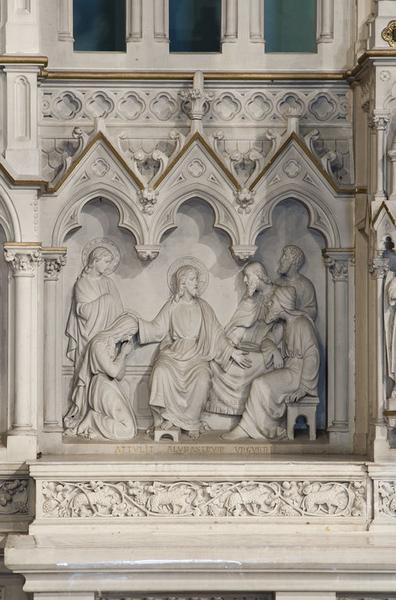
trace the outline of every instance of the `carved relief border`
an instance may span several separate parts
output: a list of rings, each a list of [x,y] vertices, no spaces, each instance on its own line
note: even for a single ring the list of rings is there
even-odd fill
[[[38,517],[42,519],[150,518],[236,518],[283,519],[287,518],[342,519],[365,520],[367,516],[367,487],[364,479],[350,481],[298,481],[294,480],[276,481],[141,481],[132,480],[112,481],[64,481],[44,480],[39,483]]]

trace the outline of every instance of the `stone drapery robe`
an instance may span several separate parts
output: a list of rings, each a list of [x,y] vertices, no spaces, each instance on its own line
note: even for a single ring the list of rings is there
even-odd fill
[[[120,295],[116,286],[112,279],[104,275],[100,277],[93,277],[83,272],[76,281],[73,291],[73,296],[66,331],[68,338],[67,356],[77,365],[85,347],[94,335],[108,328],[123,311],[123,307]]]
[[[172,298],[162,308],[154,320],[150,322],[139,319],[139,337],[142,344],[161,342],[158,355],[153,368],[150,392],[150,403],[154,416],[154,424],[158,425],[165,420],[186,431],[197,431],[200,427],[200,418],[207,400],[211,376],[210,361],[216,361],[223,369],[228,367],[234,349],[227,339],[213,310],[208,303],[199,298],[187,303],[182,300],[177,301]]]
[[[136,332],[136,319],[127,313],[118,318],[112,327],[96,335],[87,345],[78,371],[75,377],[72,395],[72,404],[64,419],[67,434],[122,441],[131,439],[137,435],[137,425],[135,416],[130,404],[128,385],[122,381],[124,374],[124,365],[118,365],[114,362],[119,352],[119,346],[116,342],[118,332],[122,331],[127,334]]]
[[[275,324],[268,324],[264,321],[265,311],[265,296],[261,293],[256,293],[251,297],[245,296],[240,303],[225,330],[226,336],[235,346],[247,352],[251,363],[251,367],[243,368],[232,361],[226,371],[214,361],[211,365],[212,373],[212,379],[208,403],[206,408],[207,412],[229,415],[241,415],[245,407],[252,381],[266,372],[271,366],[272,330]]]
[[[257,379],[252,383],[248,400],[239,425],[252,439],[275,439],[283,436],[285,432],[286,406],[286,401],[291,394],[300,390],[311,396],[317,395],[320,360],[318,344],[315,328],[311,320],[304,315],[300,315],[286,322],[284,329],[284,336],[282,342],[282,354],[284,358],[284,367],[267,373]]]
[[[310,279],[299,273],[295,279],[291,279],[286,276],[280,276],[275,283],[278,286],[290,286],[295,288],[297,296],[296,309],[300,310],[308,314],[309,317],[314,321],[316,320],[318,311],[316,294],[314,286]]]

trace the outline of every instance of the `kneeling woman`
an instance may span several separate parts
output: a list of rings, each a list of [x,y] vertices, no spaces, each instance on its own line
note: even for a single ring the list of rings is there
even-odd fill
[[[128,386],[123,380],[125,373],[125,361],[132,348],[131,338],[137,329],[137,321],[132,315],[124,313],[107,329],[95,335],[86,348],[81,365],[76,375],[72,395],[72,405],[64,419],[65,429],[65,434],[82,436],[90,439],[127,440],[136,436],[137,432],[136,419],[129,401]]]

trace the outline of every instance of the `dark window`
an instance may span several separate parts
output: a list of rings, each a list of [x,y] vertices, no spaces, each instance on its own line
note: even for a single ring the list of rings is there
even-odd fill
[[[265,52],[300,52],[311,53],[316,52],[316,0],[264,0]]]
[[[220,52],[221,22],[221,0],[170,0],[169,5],[169,25],[170,47],[170,52]]]
[[[125,0],[73,0],[73,21],[74,49],[78,51],[126,51],[126,33]]]

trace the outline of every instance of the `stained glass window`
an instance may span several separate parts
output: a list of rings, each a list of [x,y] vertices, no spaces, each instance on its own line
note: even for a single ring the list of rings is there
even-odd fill
[[[73,23],[74,49],[77,51],[126,51],[126,18],[125,14],[126,6],[125,0],[73,0]]]
[[[170,48],[170,52],[196,52],[200,53],[211,52],[220,52],[221,48],[221,0],[169,0],[169,26]]]
[[[264,0],[264,8],[265,52],[300,52],[311,53],[316,52],[316,6],[317,0]]]

